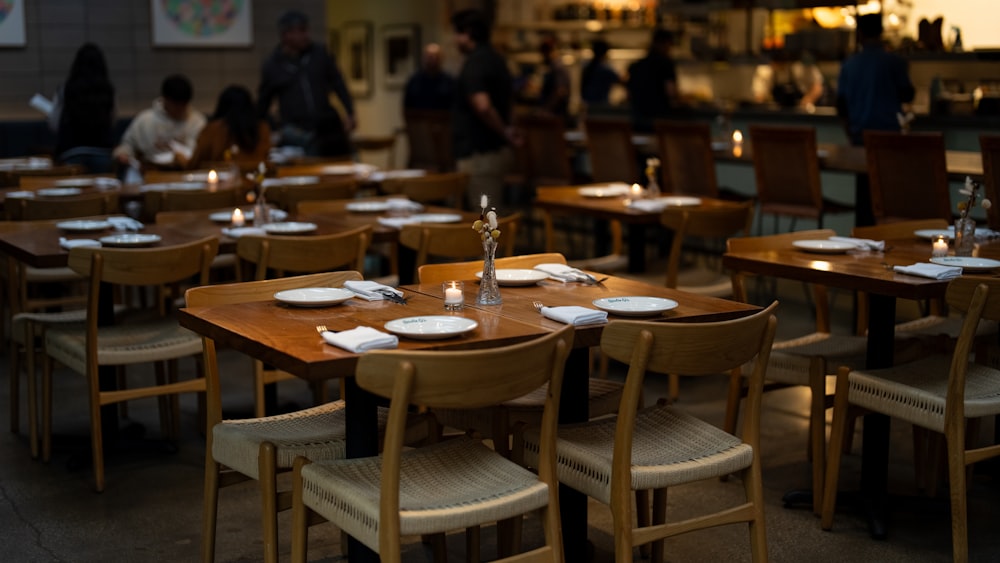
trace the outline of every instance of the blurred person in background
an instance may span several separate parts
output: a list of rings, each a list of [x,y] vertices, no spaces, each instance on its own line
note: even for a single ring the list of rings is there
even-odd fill
[[[542,40],[539,48],[542,59],[542,79],[538,103],[540,109],[546,113],[569,120],[570,76],[568,71],[560,59],[555,37],[547,34]]]
[[[272,131],[266,121],[259,118],[256,105],[249,90],[240,85],[230,85],[220,94],[213,114],[198,136],[195,148],[190,159],[182,163],[188,168],[198,168],[208,163],[215,163],[230,160],[238,164],[244,170],[254,168],[261,162],[266,162],[271,145],[270,135]]]
[[[176,155],[181,154],[184,158],[193,150],[198,135],[205,124],[206,120],[203,114],[191,107],[193,88],[189,78],[180,74],[174,74],[165,78],[161,85],[161,96],[154,101],[152,107],[141,112],[132,120],[125,132],[120,143],[114,150],[114,155],[119,163],[126,165],[135,161],[162,167],[174,167],[179,166]]]
[[[455,78],[443,70],[441,47],[435,43],[430,43],[424,48],[421,68],[408,79],[405,89],[404,98],[404,109],[429,110],[450,110],[454,101]]]
[[[608,53],[610,49],[610,44],[601,38],[592,43],[592,57],[584,67],[581,74],[581,99],[589,107],[610,105],[610,93],[613,87],[622,83],[622,77],[608,64]]]
[[[666,29],[658,28],[653,31],[647,56],[629,65],[627,87],[633,130],[637,132],[653,132],[653,122],[657,119],[668,117],[672,111],[678,104],[678,96],[676,67],[670,53],[674,43],[673,33]]]
[[[112,171],[113,126],[115,101],[115,89],[110,81],[104,55],[100,48],[92,43],[86,43],[77,50],[66,81],[57,92],[49,119],[56,133],[55,157],[58,162],[81,165],[90,173],[107,173]]]

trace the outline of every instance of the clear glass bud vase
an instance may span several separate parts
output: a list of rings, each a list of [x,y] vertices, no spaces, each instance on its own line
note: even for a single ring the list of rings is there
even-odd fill
[[[972,256],[975,248],[975,235],[976,223],[974,219],[965,217],[955,220],[955,229],[954,248],[956,256]]]
[[[496,276],[495,263],[495,254],[498,244],[488,233],[483,241],[484,255],[483,271],[477,296],[476,303],[480,305],[498,305],[502,303],[502,298],[500,293],[499,286]]]

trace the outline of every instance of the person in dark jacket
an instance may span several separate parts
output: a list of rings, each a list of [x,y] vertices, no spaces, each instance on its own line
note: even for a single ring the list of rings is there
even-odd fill
[[[455,78],[442,69],[442,60],[441,47],[435,43],[431,43],[425,46],[422,61],[422,68],[413,74],[408,80],[405,88],[403,109],[428,110],[450,110],[454,100]]]
[[[53,113],[50,118],[56,126],[56,144],[55,153],[57,161],[68,164],[78,164],[83,166],[91,173],[106,173],[112,171],[113,124],[115,100],[115,90],[109,78],[107,67],[103,53],[99,47],[92,43],[86,43],[78,49],[71,67],[68,77],[56,97]]]

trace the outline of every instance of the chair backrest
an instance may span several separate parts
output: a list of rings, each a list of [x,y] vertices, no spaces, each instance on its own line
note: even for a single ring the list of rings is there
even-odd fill
[[[41,188],[58,185],[57,183],[61,181],[72,181],[77,186],[76,182],[99,181],[98,179],[114,179],[114,176],[109,174],[77,174],[75,175],[67,175],[21,176],[19,179],[19,187],[24,190],[35,190]]]
[[[439,172],[454,171],[455,165],[452,147],[451,116],[450,111],[444,110],[405,110],[404,119],[409,150],[408,168],[423,169]]]
[[[823,203],[820,179],[815,127],[781,127],[752,125],[749,130],[752,146],[757,195],[762,212],[821,218]]]
[[[161,211],[186,211],[231,208],[243,203],[239,199],[239,191],[231,188],[221,188],[216,190],[153,190],[145,192],[144,203],[144,213],[152,216]]]
[[[381,184],[380,192],[391,195],[404,195],[409,199],[417,202],[431,204],[441,204],[460,209],[464,207],[465,198],[470,176],[462,171],[446,173],[430,174],[418,177],[385,179]]]
[[[945,413],[946,420],[957,421],[958,424],[965,424],[964,417],[983,416],[965,412],[965,378],[970,356],[974,349],[978,324],[981,319],[995,321],[1000,320],[1000,279],[989,277],[964,275],[949,282],[946,297],[948,305],[955,310],[962,311],[965,315],[964,323],[954,350],[949,379],[948,394]],[[995,450],[998,446],[990,448]]]
[[[732,237],[741,234],[745,236],[750,234],[754,211],[753,203],[749,201],[740,203],[726,203],[718,205],[688,208],[684,207],[668,208],[661,213],[660,221],[663,226],[673,232],[666,277],[666,287],[675,288],[683,249],[684,238],[688,236],[722,239]]]
[[[988,226],[994,230],[1000,230],[1000,135],[980,135],[980,144],[984,175],[984,196],[990,199],[993,205],[987,212]]]
[[[422,223],[418,224],[405,225],[400,232],[399,244],[417,251],[415,268],[427,263],[431,257],[459,259],[468,259],[483,255],[482,241],[467,223],[455,224]],[[498,228],[502,234],[499,240],[499,256],[512,255],[521,213],[516,213],[498,220]]]
[[[631,126],[627,120],[589,117],[585,119],[586,141],[587,149],[590,156],[592,178],[594,182],[624,182],[631,183],[640,182],[642,178],[636,150],[633,144]]]
[[[934,229],[939,230],[948,228],[949,222],[942,219],[921,219],[896,222],[870,226],[857,226],[852,229],[852,236],[867,239],[878,240],[912,238],[915,231],[925,229]]]
[[[268,271],[281,272],[310,273],[347,269],[363,271],[365,254],[371,241],[372,227],[368,225],[345,232],[325,235],[299,236],[243,235],[237,242],[236,253],[238,260],[256,264],[254,279],[261,280],[268,278]],[[244,270],[239,266],[238,271]]]
[[[321,179],[317,184],[295,185],[280,185],[268,187],[265,192],[265,196],[268,202],[281,209],[295,213],[299,203],[305,201],[348,199],[352,199],[357,191],[357,184],[355,180],[346,178],[336,179],[330,177]]]
[[[718,198],[718,186],[712,147],[712,137],[710,125],[704,122],[656,120],[654,126],[661,164],[661,189],[666,192]]]
[[[478,260],[471,261],[436,264],[425,264],[418,267],[418,282],[423,283],[438,283],[453,280],[470,280],[475,279],[475,274],[483,269],[483,260]],[[529,269],[539,264],[548,263],[567,264],[566,258],[561,253],[540,253],[536,254],[503,257],[495,260],[495,268],[500,269],[504,268],[513,269]]]
[[[573,175],[570,160],[572,155],[565,137],[565,121],[562,117],[546,114],[524,114],[515,118],[515,124],[522,134],[523,143],[520,148],[523,166],[529,185],[535,186],[544,185],[568,185],[572,183]]]
[[[99,192],[67,197],[51,198],[17,198],[20,204],[18,213],[14,213],[12,209],[9,217],[13,219],[30,220],[45,220],[104,215],[118,212],[118,205],[119,197],[117,192]]]
[[[953,213],[950,201],[944,140],[942,133],[902,133],[878,131],[864,131],[864,140],[868,173],[870,182],[872,211],[876,222],[880,223],[909,219],[940,218],[951,221]]]

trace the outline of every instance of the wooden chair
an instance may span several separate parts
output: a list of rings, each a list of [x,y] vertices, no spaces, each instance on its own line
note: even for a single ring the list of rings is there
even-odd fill
[[[447,110],[406,110],[404,114],[405,130],[409,148],[407,167],[415,169],[424,169],[436,172],[448,172],[455,169],[455,162],[452,146],[451,113]]]
[[[618,415],[578,424],[560,426],[556,449],[557,471],[560,482],[610,506],[613,521],[616,563],[633,562],[633,546],[653,542],[651,562],[663,561],[663,539],[694,530],[743,522],[749,523],[752,561],[767,562],[760,438],[761,399],[776,322],[776,304],[742,319],[710,323],[664,323],[644,321],[611,321],[603,330],[600,349],[611,357],[629,365]],[[640,398],[646,373],[678,373],[694,376],[722,373],[739,367],[752,362],[748,399],[741,435],[733,434],[662,402],[644,409]],[[732,507],[671,523],[665,522],[668,487],[728,475],[736,471],[741,477],[746,501]],[[523,451],[528,466],[536,466],[540,442],[538,433],[531,430],[515,437],[515,452]],[[632,492],[653,490],[652,526],[635,526],[633,522],[647,522],[643,515],[633,514]]]
[[[218,242],[214,236],[180,245],[146,249],[74,248],[69,253],[69,267],[90,279],[85,326],[51,327],[45,333],[45,358],[42,385],[43,408],[42,419],[43,459],[49,460],[51,448],[51,404],[53,360],[86,377],[89,396],[89,410],[95,491],[102,492],[105,485],[101,407],[145,397],[161,397],[186,392],[205,392],[204,378],[176,381],[176,359],[200,354],[201,342],[197,335],[180,327],[172,317],[144,316],[109,326],[99,326],[98,320],[103,311],[111,311],[111,305],[101,303],[101,283],[128,286],[155,286],[178,282],[197,276],[202,284],[206,284],[212,259],[217,252]],[[157,366],[157,385],[111,390],[101,388],[98,373],[102,366],[119,366],[155,362]],[[161,401],[161,421],[172,437],[176,436],[177,420],[166,412]],[[169,373],[163,371],[163,362],[171,363]]]
[[[19,186],[23,179],[33,177],[74,176],[83,174],[86,170],[82,165],[70,164],[60,164],[45,168],[17,169],[4,171],[0,177],[0,185],[7,186]]]
[[[113,214],[118,212],[118,194],[114,192],[101,192],[74,196],[54,198],[17,198],[19,203],[17,215],[9,218],[18,220],[50,220]]]
[[[973,349],[977,325],[981,319],[1000,320],[1000,280],[985,277],[963,276],[950,282],[946,296],[948,305],[965,313],[965,320],[953,354],[938,354],[914,362],[899,364],[891,368],[856,370],[842,367],[838,373],[821,527],[828,530],[832,528],[841,460],[841,446],[845,440],[849,408],[855,406],[903,420],[920,428],[943,434],[946,442],[950,492],[953,562],[968,562],[967,488],[968,468],[974,463],[1000,456],[1000,444],[977,447],[976,435],[966,429],[978,418],[1000,415],[1000,370],[971,362],[969,358]]]
[[[483,255],[482,240],[470,229],[470,225],[464,223],[458,224],[425,223],[405,225],[399,234],[399,244],[416,251],[414,275],[418,275],[419,267],[430,262],[431,258],[468,259]],[[499,219],[498,227],[502,234],[499,240],[498,256],[513,256],[518,225],[521,218],[519,212]]]
[[[277,474],[290,470],[295,456],[302,455],[314,460],[346,458],[345,431],[345,403],[341,400],[294,412],[274,416],[239,420],[223,420],[218,366],[214,341],[203,337],[207,416],[202,546],[202,562],[214,562],[219,489],[250,480],[258,480],[261,494],[261,510],[265,562],[274,563],[278,562],[278,512],[290,508],[291,490],[278,491]],[[260,281],[197,287],[186,292],[187,306],[192,308],[251,302],[271,301],[277,291],[311,287],[341,287],[345,281],[363,279],[357,271],[344,271]],[[384,426],[387,411],[380,409],[379,422]]]
[[[864,131],[864,141],[871,192],[871,205],[876,224],[909,219],[922,219],[939,218],[951,222],[953,211],[950,201],[944,141],[942,133],[912,133],[906,134],[878,131]]]
[[[713,198],[719,198],[719,191],[712,148],[712,135],[710,126],[707,122],[655,120],[654,127],[661,165],[661,189],[665,192]]]
[[[299,203],[305,201],[350,199],[354,198],[358,188],[357,182],[352,179],[335,179],[328,177],[321,179],[317,184],[293,185],[278,185],[268,187],[265,192],[265,197],[269,203],[279,208],[292,213],[296,212]]]
[[[555,466],[556,425],[564,365],[573,341],[573,327],[569,326],[529,342],[492,349],[449,352],[435,351],[372,351],[360,356],[356,373],[359,387],[391,400],[383,454],[377,457],[311,463],[301,457],[295,461],[293,488],[293,530],[292,561],[305,562],[307,553],[307,522],[311,512],[320,515],[380,554],[385,563],[400,563],[400,536],[437,533],[511,519],[526,513],[538,513],[544,531],[545,545],[502,561],[563,562]],[[504,458],[474,437],[460,437],[416,449],[403,449],[409,404],[421,404],[432,408],[483,408],[527,394],[545,383],[549,385],[540,432],[537,475]]]
[[[831,374],[837,365],[863,366],[867,347],[867,338],[863,336],[834,334],[830,330],[829,301],[826,287],[813,284],[811,288],[815,308],[816,324],[814,332],[786,340],[775,342],[768,360],[767,380],[781,387],[794,385],[805,386],[810,389],[808,456],[812,463],[813,509],[818,513],[821,508],[821,495],[816,492],[822,490],[824,463],[826,452],[826,377]],[[772,248],[786,248],[796,240],[826,239],[836,234],[833,230],[823,229],[756,237],[744,237],[732,238],[727,241],[727,249],[731,252],[765,251]],[[736,429],[741,397],[747,393],[745,378],[736,371],[731,380],[724,426],[731,433]],[[747,274],[735,270],[731,275],[735,300],[748,302]]]
[[[216,190],[153,190],[145,192],[143,211],[152,217],[161,212],[203,210],[232,208],[245,203],[240,197],[240,191],[232,188],[221,188]]]
[[[236,270],[242,274],[246,269],[242,263],[255,265],[254,281],[294,274],[328,272],[338,270],[350,270],[363,271],[364,259],[371,238],[372,226],[365,226],[341,233],[311,236],[270,236],[244,235],[238,239],[236,252],[238,265]],[[254,382],[255,416],[262,417],[266,415],[264,389],[265,385],[295,378],[291,374],[279,370],[265,369],[264,363],[254,360]],[[312,388],[318,403],[325,402],[325,386],[317,385]]]
[[[987,212],[987,225],[994,230],[1000,230],[1000,135],[984,135],[980,135],[980,146],[982,155],[984,175],[984,197],[990,199],[993,205]]]
[[[515,118],[515,125],[523,136],[523,144],[520,148],[526,180],[529,186],[560,185],[572,185],[575,180],[571,164],[572,153],[565,137],[565,119],[554,115],[534,113],[520,115]]]
[[[381,183],[380,190],[383,194],[394,195],[404,195],[409,199],[420,203],[445,205],[459,209],[463,209],[469,181],[469,174],[458,172],[431,174],[419,177],[386,179]]]
[[[426,264],[419,266],[417,271],[419,283],[439,283],[452,280],[474,280],[476,273],[482,270],[483,260],[474,260],[474,261],[433,264]],[[560,253],[540,253],[536,254],[509,256],[495,259],[495,265],[497,269],[530,269],[539,264],[548,263],[555,263],[566,264],[566,258]]]
[[[43,176],[36,175],[22,176],[19,179],[19,188],[22,190],[34,191],[41,188],[58,186],[59,182],[66,181],[78,182],[91,182],[89,185],[105,183],[112,184],[117,181],[114,176],[107,174],[72,174],[74,175],[56,176],[49,175]]]
[[[637,152],[633,144],[631,126],[626,120],[591,117],[587,117],[584,122],[587,149],[590,156],[592,182],[620,182],[633,183],[642,181],[642,175],[639,165]]]
[[[672,241],[667,266],[665,286],[671,288],[675,288],[690,292],[717,297],[727,297],[732,295],[731,277],[720,271],[681,272],[681,266],[685,237],[698,237],[710,239],[726,239],[740,234],[745,236],[750,234],[754,211],[752,202],[745,203],[704,206],[690,208],[684,207],[667,208],[661,213],[660,224],[672,233]],[[687,281],[695,283],[683,283]]]
[[[825,199],[822,194],[815,127],[783,127],[752,125],[750,129],[757,196],[761,215],[770,214],[775,216],[775,232],[785,232],[778,228],[778,216],[791,216],[789,231],[794,231],[796,219],[802,218],[816,221],[818,228],[822,228],[824,216],[828,213],[841,213],[852,211],[851,207]],[[763,219],[758,226],[758,233],[762,232]]]

